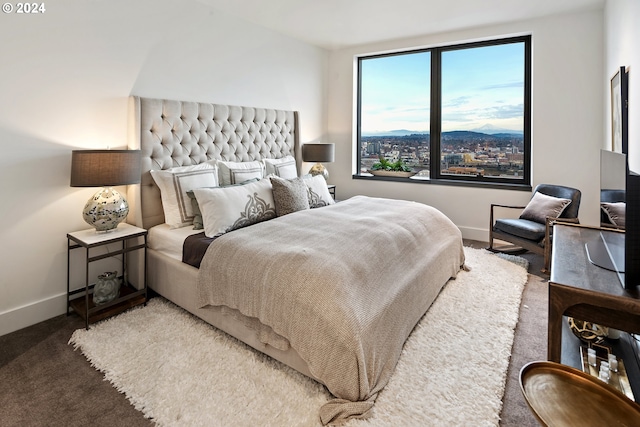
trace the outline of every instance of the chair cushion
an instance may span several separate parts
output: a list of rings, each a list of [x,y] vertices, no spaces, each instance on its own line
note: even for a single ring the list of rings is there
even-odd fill
[[[551,217],[555,218],[560,217],[565,208],[571,203],[570,199],[555,197],[538,192],[536,192],[525,208],[520,216],[521,219],[524,219],[537,222],[542,224],[546,224],[546,217]]]
[[[545,238],[546,225],[525,219],[497,219],[494,225],[494,230],[499,231],[529,240],[537,242]]]

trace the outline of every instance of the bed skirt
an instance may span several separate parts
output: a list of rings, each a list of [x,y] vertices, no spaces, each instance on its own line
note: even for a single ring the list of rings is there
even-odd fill
[[[242,314],[238,313],[231,315],[224,313],[220,307],[197,308],[197,299],[196,284],[198,269],[154,250],[148,248],[148,286],[155,292],[210,324],[243,342],[311,378],[318,381],[311,373],[306,363],[292,347],[285,351],[261,342],[256,331],[245,326],[245,322],[238,319]]]

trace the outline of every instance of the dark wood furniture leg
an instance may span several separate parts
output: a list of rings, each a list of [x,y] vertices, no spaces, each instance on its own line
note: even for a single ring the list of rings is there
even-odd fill
[[[548,360],[561,363],[561,348],[563,316],[568,316],[625,331],[631,333],[640,333],[640,300],[629,298],[623,299],[619,297],[574,287],[566,286],[550,282],[549,287],[548,354]]]

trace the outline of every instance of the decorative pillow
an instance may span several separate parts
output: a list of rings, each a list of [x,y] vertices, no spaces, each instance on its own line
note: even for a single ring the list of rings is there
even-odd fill
[[[160,189],[163,209],[166,223],[172,228],[178,228],[190,225],[192,224],[194,215],[191,202],[187,194],[188,190],[201,187],[210,187],[218,185],[218,178],[217,167],[209,163],[202,163],[202,164],[191,166],[177,167],[165,170],[153,170],[149,172]]]
[[[302,178],[285,179],[278,177],[271,177],[270,180],[272,185],[273,195],[277,216],[281,216],[301,210],[305,210],[310,209],[308,194],[308,189]]]
[[[612,224],[618,227],[625,228],[626,206],[626,202],[616,202],[614,203],[601,203],[601,208],[605,213]]]
[[[265,166],[265,175],[275,175],[282,178],[289,179],[298,177],[297,172],[295,159],[291,156],[286,156],[279,159],[262,159]]]
[[[187,194],[191,201],[192,208],[194,216],[193,219],[194,230],[199,230],[204,229],[203,222],[202,214],[195,195],[193,190],[188,190]],[[253,182],[260,181],[256,178],[237,184],[230,185],[233,186],[244,185]],[[210,188],[217,188],[215,187],[207,187]]]
[[[330,205],[336,203],[329,192],[325,178],[321,175],[304,175],[303,179],[308,188],[308,196],[310,208],[316,208]]]
[[[274,218],[276,217],[275,204],[273,198],[272,187],[269,179],[262,180],[238,186],[210,188],[199,188],[193,190],[201,210],[204,224],[205,236],[214,237],[236,229]]]
[[[539,192],[536,192],[525,208],[520,217],[521,219],[525,219],[544,224],[546,223],[546,217],[558,218],[571,202],[571,200],[557,197],[549,196]]]
[[[259,161],[243,162],[234,162],[218,161],[216,162],[219,172],[219,182],[221,186],[225,186],[233,184],[241,183],[254,178],[262,179],[264,176],[263,164]]]

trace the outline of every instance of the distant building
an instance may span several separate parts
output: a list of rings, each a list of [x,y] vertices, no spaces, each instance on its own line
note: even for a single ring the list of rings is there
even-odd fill
[[[379,142],[372,142],[367,144],[366,150],[368,155],[380,155],[381,153],[381,143]]]
[[[463,164],[463,159],[464,161],[463,155],[458,153],[452,153],[450,154],[446,154],[443,159],[444,163],[447,165],[459,165]]]
[[[479,176],[484,176],[484,169],[473,167],[450,167],[446,169],[444,169],[440,172],[443,174],[456,175]]]
[[[524,155],[525,154],[516,152],[518,151],[516,147],[514,153],[507,153],[506,156],[507,160],[511,161],[512,162],[523,162],[524,160]]]

